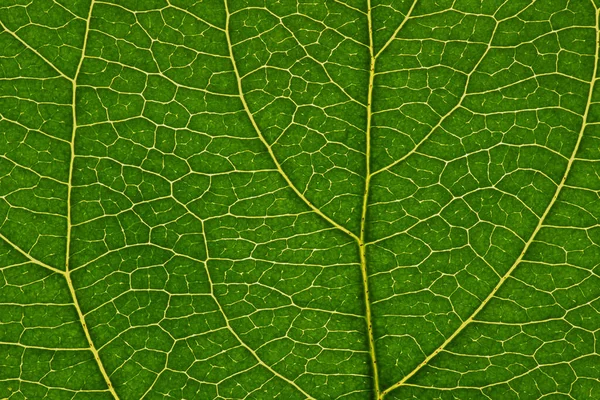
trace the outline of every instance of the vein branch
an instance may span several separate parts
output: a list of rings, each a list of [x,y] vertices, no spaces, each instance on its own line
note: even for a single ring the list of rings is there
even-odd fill
[[[233,54],[233,47],[230,35],[229,24],[231,15],[228,9],[227,1],[225,0],[225,6],[227,15],[225,32],[231,61],[236,79],[240,98],[244,109],[257,135],[266,148],[278,171],[287,184],[304,203],[314,212],[338,229],[359,242],[359,237],[355,234],[328,216],[312,203],[295,185],[284,171],[275,154],[272,148],[262,133],[246,101],[242,86],[242,79]]]
[[[418,1],[419,0],[414,0],[414,1],[410,8],[406,14],[405,17],[398,27],[391,36],[381,49],[380,49],[374,57],[378,58],[393,41],[404,26],[408,20],[409,20],[416,5]],[[371,32],[371,38],[372,36],[372,30]],[[370,10],[369,13],[370,15]]]
[[[0,238],[7,243],[13,248],[28,259],[31,262],[44,268],[56,273],[63,275],[65,274],[65,271],[58,269],[47,264],[35,258],[25,251],[19,247],[2,234],[0,232]]]
[[[62,77],[74,83],[74,79],[68,76],[56,67],[49,59],[42,55],[39,51],[32,47],[15,33],[10,30],[0,21],[0,27],[14,38],[26,48],[31,51],[39,57],[58,74]],[[82,57],[83,59],[83,52]]]

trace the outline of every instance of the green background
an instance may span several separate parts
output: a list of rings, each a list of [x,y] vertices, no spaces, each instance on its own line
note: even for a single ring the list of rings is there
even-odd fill
[[[600,399],[600,112],[598,2],[587,0],[265,0],[101,0],[0,0],[0,398],[17,399],[465,399]]]

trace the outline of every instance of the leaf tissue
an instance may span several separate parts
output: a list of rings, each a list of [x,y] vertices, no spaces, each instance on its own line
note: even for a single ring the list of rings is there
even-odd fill
[[[0,0],[0,399],[149,400],[160,399],[529,400],[600,400],[600,125],[599,0]]]

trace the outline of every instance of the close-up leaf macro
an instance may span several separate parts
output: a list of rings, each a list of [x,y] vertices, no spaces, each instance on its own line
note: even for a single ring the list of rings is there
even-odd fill
[[[103,400],[213,399],[346,400],[600,400],[600,0],[0,0],[0,399]]]

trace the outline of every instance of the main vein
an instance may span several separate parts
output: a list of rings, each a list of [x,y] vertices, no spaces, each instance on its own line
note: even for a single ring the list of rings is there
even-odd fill
[[[365,186],[363,197],[360,225],[360,235],[358,242],[360,257],[360,265],[365,306],[365,314],[367,327],[369,350],[373,375],[373,389],[376,400],[380,398],[379,374],[376,355],[375,338],[373,327],[371,305],[369,289],[369,279],[367,261],[367,254],[366,231],[368,203],[370,184],[371,179],[373,175],[371,171],[371,147],[372,111],[373,95],[375,75],[375,71],[377,59],[386,49],[409,19],[418,0],[414,0],[405,17],[393,34],[377,53],[375,53],[373,34],[372,9],[371,0],[369,0],[367,13],[369,36],[369,52],[370,57],[368,91],[367,110],[366,147],[366,163]]]
[[[375,398],[379,399],[379,377],[373,328],[368,275],[365,239],[366,223],[371,173],[371,159],[370,155],[371,151],[372,102],[373,98],[373,91],[375,72],[376,56],[374,51],[371,0],[369,0],[367,13],[369,36],[369,49],[370,57],[367,108],[366,149],[365,155],[366,159],[366,175],[360,224],[360,236],[358,242],[360,257],[360,265],[365,306],[365,311],[371,367],[373,372],[373,386]]]
[[[584,131],[587,125],[587,119],[591,105],[594,86],[597,81],[597,77],[600,47],[600,31],[599,27],[600,19],[600,11],[597,7],[595,24],[596,34],[596,50],[594,60],[594,67],[592,77],[588,94],[588,98],[576,144],[568,161],[566,169],[560,182],[557,187],[553,196],[545,210],[532,234],[518,257],[507,272],[503,275],[497,284],[485,299],[470,316],[459,326],[457,330],[415,368],[398,382],[386,389],[381,394],[381,398],[403,385],[426,365],[438,354],[446,348],[476,317],[496,294],[518,266],[523,259],[538,233],[544,225],[544,222],[560,194],[576,158],[583,136]]]
[[[91,0],[90,6],[86,22],[86,26],[84,35],[82,53],[77,68],[76,72],[72,80],[72,116],[73,124],[70,145],[70,157],[67,198],[67,232],[66,255],[66,270],[64,275],[76,310],[90,349],[95,359],[99,369],[108,388],[113,397],[118,400],[119,398],[113,386],[109,376],[102,362],[98,351],[93,342],[77,297],[75,288],[71,279],[70,262],[70,249],[72,220],[71,207],[72,181],[74,165],[75,149],[74,145],[77,126],[76,96],[77,88],[77,80],[82,66],[86,51],[91,18],[95,0]]]

